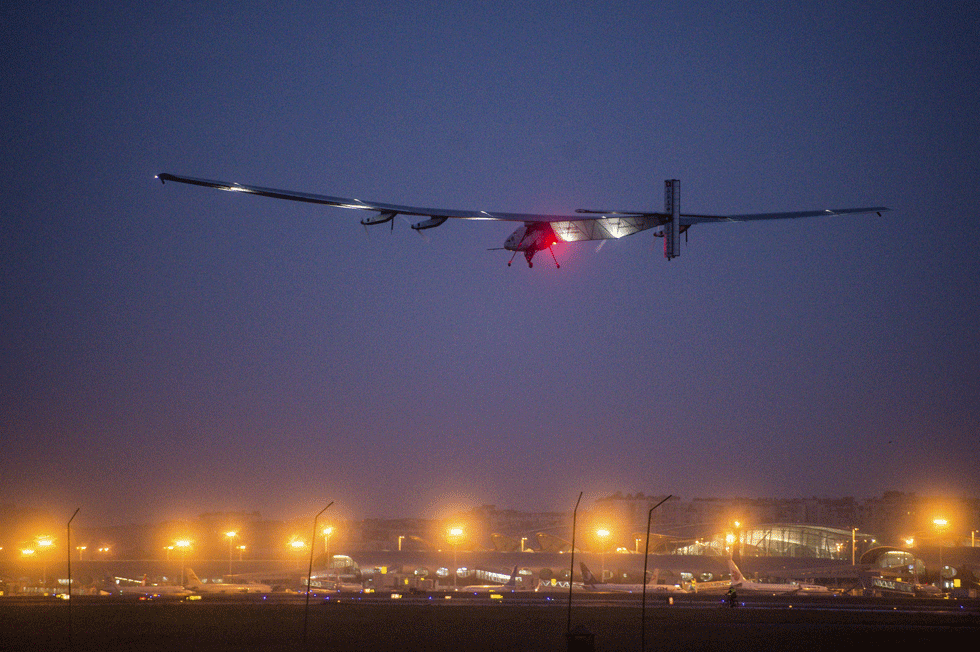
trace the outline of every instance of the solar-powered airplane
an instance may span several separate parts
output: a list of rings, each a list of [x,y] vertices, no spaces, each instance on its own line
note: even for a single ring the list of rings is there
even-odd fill
[[[680,180],[665,180],[664,211],[635,211],[579,209],[572,215],[531,214],[415,207],[275,189],[161,173],[157,177],[162,182],[171,181],[222,190],[349,209],[370,211],[376,214],[360,220],[365,227],[392,222],[396,214],[428,218],[411,225],[412,230],[421,231],[439,226],[450,219],[507,221],[524,223],[505,240],[503,249],[514,252],[508,263],[509,267],[519,251],[523,253],[529,267],[533,266],[532,259],[538,251],[549,250],[557,267],[560,267],[552,249],[555,243],[616,239],[650,229],[656,229],[656,236],[664,238],[664,254],[668,261],[680,255],[680,235],[696,224],[764,220],[873,213],[891,210],[885,207],[843,208],[793,212],[723,215],[682,214],[680,210]]]

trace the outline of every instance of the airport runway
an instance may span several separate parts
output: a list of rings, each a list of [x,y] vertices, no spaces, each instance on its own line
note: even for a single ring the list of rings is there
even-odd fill
[[[209,596],[193,601],[173,599],[139,600],[129,597],[76,597],[72,609],[72,649],[79,650],[341,650],[564,650],[568,611],[567,595],[531,594],[504,595],[498,599],[482,596],[414,595],[394,599],[388,594],[346,595],[311,598],[305,645],[303,639],[305,595]],[[723,605],[721,596],[679,596],[671,606],[660,596],[648,601],[646,616],[647,650],[809,650],[874,649],[923,651],[941,645],[961,645],[980,636],[980,601],[812,597],[758,597],[741,601],[745,604],[733,610]],[[0,650],[68,649],[68,602],[49,598],[0,598]],[[640,650],[641,610],[638,596],[573,595],[571,623],[594,634],[595,650]]]

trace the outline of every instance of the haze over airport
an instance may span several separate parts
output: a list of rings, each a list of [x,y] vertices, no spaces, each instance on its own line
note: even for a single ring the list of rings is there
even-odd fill
[[[580,490],[592,499],[617,491],[694,496],[876,496],[887,490],[975,497],[980,391],[977,280],[980,276],[980,137],[976,128],[980,59],[974,3],[848,3],[825,7],[722,3],[354,3],[211,6],[139,4],[124,8],[11,1],[0,10],[6,53],[3,94],[0,268],[0,499],[69,516],[79,505],[84,525],[166,520],[208,512],[257,510],[273,518],[313,514],[333,499],[338,518],[432,516],[487,503],[520,510],[570,510]],[[885,205],[893,212],[868,216],[695,226],[680,258],[667,264],[651,232],[609,242],[558,245],[559,270],[542,256],[532,270],[498,250],[514,225],[453,220],[418,237],[401,218],[365,233],[356,213],[157,182],[160,171],[417,206],[564,213],[580,208],[647,210],[663,205],[663,179],[680,178],[685,212],[739,213]]]

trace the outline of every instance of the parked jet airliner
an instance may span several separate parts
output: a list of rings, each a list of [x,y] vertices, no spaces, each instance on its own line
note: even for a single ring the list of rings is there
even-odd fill
[[[591,572],[585,563],[580,562],[581,571],[585,588],[589,590],[603,592],[622,592],[635,593],[644,591],[644,585],[638,584],[599,583],[596,578]],[[656,584],[655,579],[651,578],[651,580],[646,586],[646,592],[651,593],[687,593],[689,591],[681,586],[675,585]]]
[[[554,215],[494,212],[483,210],[462,210],[417,207],[306,193],[161,173],[156,176],[162,182],[171,181],[222,190],[349,209],[371,211],[376,214],[360,220],[364,227],[392,222],[396,214],[428,218],[411,225],[412,230],[420,231],[436,227],[451,219],[508,221],[523,223],[504,242],[503,249],[513,252],[508,267],[519,252],[523,253],[530,268],[535,254],[547,249],[559,267],[552,248],[557,242],[569,242],[616,239],[654,228],[656,236],[664,238],[664,254],[667,260],[680,256],[680,235],[695,224],[783,219],[873,213],[879,214],[890,209],[885,207],[845,208],[791,212],[727,215],[685,214],[680,213],[680,180],[665,180],[664,211],[646,210],[637,211],[578,209],[575,215]]]
[[[797,584],[784,584],[764,583],[746,579],[734,562],[730,556],[727,561],[731,576],[731,586],[739,590],[757,593],[786,594],[799,592],[802,588]]]
[[[213,582],[203,583],[194,572],[191,568],[187,568],[187,588],[199,593],[269,593],[273,590],[270,585],[255,583],[223,583]]]
[[[518,567],[516,564],[508,581],[504,584],[488,585],[469,585],[462,588],[461,592],[484,593],[489,593],[501,591],[517,591],[517,586],[516,584],[518,572]]]

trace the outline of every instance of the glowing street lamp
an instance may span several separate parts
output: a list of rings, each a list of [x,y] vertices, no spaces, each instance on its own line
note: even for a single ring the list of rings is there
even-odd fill
[[[596,536],[601,540],[600,559],[601,563],[600,574],[600,582],[605,582],[604,567],[604,557],[606,546],[606,541],[610,535],[610,531],[604,528],[596,529]]]
[[[856,565],[856,533],[858,530],[858,528],[851,528],[852,532],[852,566]]]
[[[298,555],[299,563],[299,568],[302,569],[302,553],[306,546],[305,541],[298,539],[294,539],[289,543],[289,547]]]
[[[455,592],[457,589],[457,577],[458,573],[457,552],[458,544],[464,533],[463,529],[459,527],[454,527],[449,530],[449,538],[450,542],[453,546],[453,550],[454,554],[453,559],[453,588]]]
[[[934,518],[933,523],[937,530],[937,540],[939,551],[939,588],[942,594],[945,594],[944,571],[944,567],[942,557],[942,544],[941,535],[948,525],[948,520],[944,518]]]
[[[42,564],[42,586],[46,586],[46,561],[40,553],[42,553],[53,547],[54,543],[52,538],[47,536],[42,536],[37,539],[36,544],[40,558],[44,560]]]
[[[238,535],[238,531],[229,531],[224,534],[229,539],[229,576],[232,572],[232,564],[233,544],[234,538]]]
[[[79,561],[83,561],[83,554],[86,549],[87,551],[87,546],[77,546],[76,549],[78,552],[79,557]]]
[[[174,541],[174,546],[180,550],[181,556],[181,586],[184,586],[184,570],[186,550],[190,547],[192,541],[185,539],[184,539]]]
[[[243,545],[236,546],[239,552],[239,560],[241,563],[243,556],[243,552],[245,551],[246,547],[243,543]]]
[[[732,520],[733,530],[733,540],[731,548],[732,556],[741,559],[741,554],[742,532],[741,533],[742,523],[738,520]]]
[[[405,538],[405,535],[399,535],[398,538],[398,551],[401,552],[402,550],[402,543]]]

